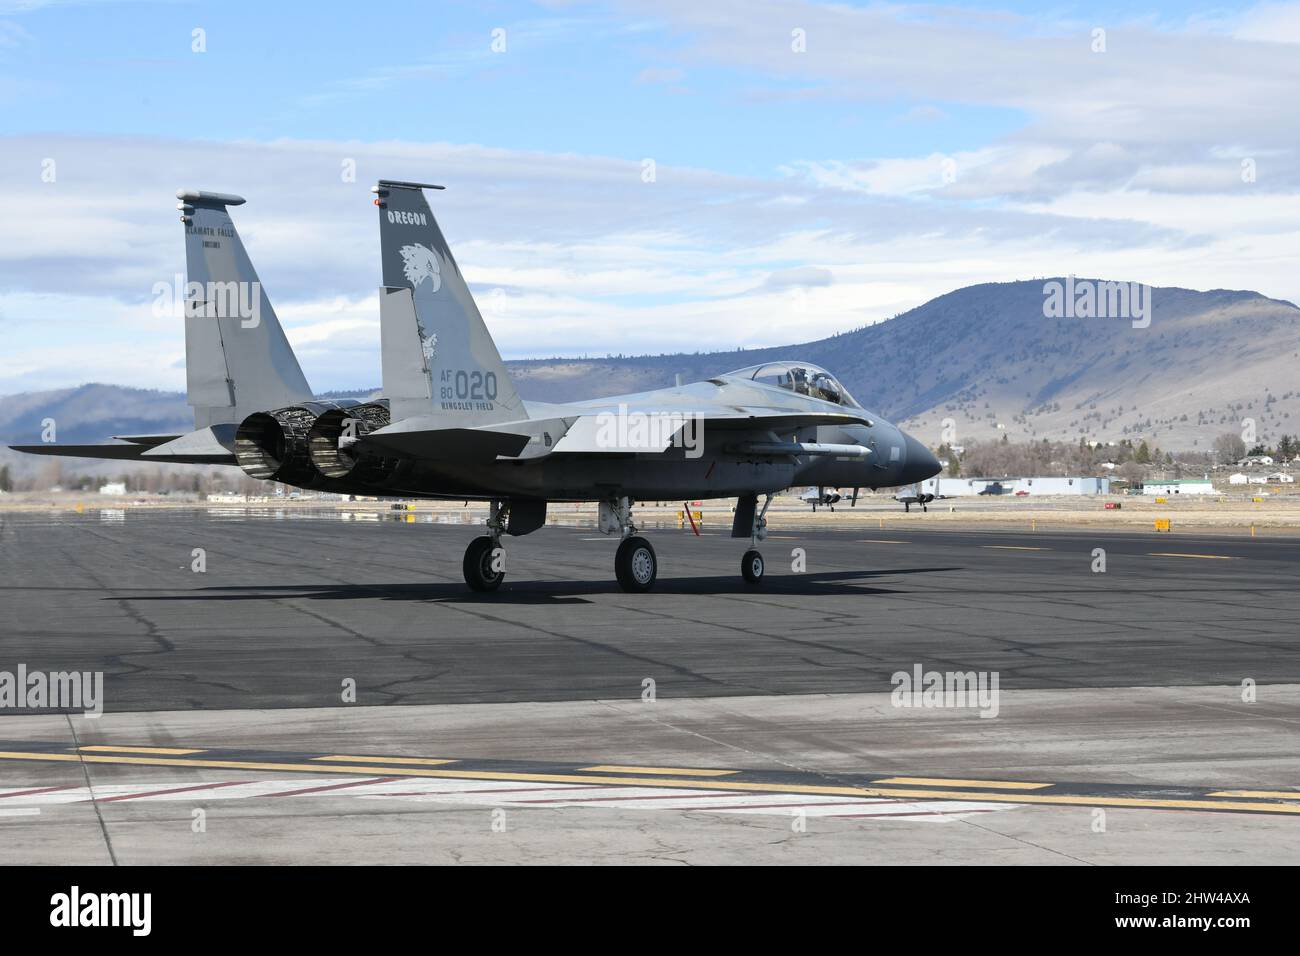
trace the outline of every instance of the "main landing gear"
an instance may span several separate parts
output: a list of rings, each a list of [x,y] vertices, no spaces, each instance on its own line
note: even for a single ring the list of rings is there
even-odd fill
[[[623,497],[600,504],[600,529],[607,534],[617,530],[622,538],[615,556],[615,572],[620,588],[631,593],[645,593],[652,589],[657,577],[657,557],[653,547],[647,539],[637,535],[631,512],[631,498]]]
[[[764,559],[757,547],[758,543],[767,537],[766,513],[776,495],[768,494],[761,510],[753,514],[750,531],[750,549],[742,556],[741,573],[746,584],[756,585],[761,584],[764,572]],[[756,508],[757,501],[756,496],[752,496],[748,503],[748,509],[752,511]],[[733,537],[737,535],[733,525]]]
[[[499,588],[505,577],[505,552],[500,543],[502,534],[525,534],[544,523],[544,509],[527,500],[516,502],[514,522],[510,521],[511,503],[508,499],[491,500],[486,535],[475,538],[466,549],[463,561],[463,573],[467,585],[475,592],[492,592]],[[657,555],[650,542],[638,534],[632,515],[632,500],[625,496],[600,502],[599,529],[606,534],[617,532],[621,539],[615,557],[615,572],[620,588],[629,593],[646,593],[654,587],[657,577]],[[757,544],[767,537],[766,515],[776,495],[767,493],[762,509],[758,509],[756,493],[739,499],[733,522],[732,538],[750,538],[750,546],[742,558],[741,573],[745,583],[752,585],[761,584],[766,564]]]
[[[505,575],[505,552],[500,543],[500,538],[505,529],[510,507],[498,500],[490,502],[490,512],[487,524],[489,534],[475,538],[468,546],[463,559],[463,570],[465,581],[471,589],[477,592],[495,591],[501,585]]]

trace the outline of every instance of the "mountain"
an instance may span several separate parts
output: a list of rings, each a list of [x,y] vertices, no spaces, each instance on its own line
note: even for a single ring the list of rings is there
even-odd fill
[[[829,368],[864,406],[908,427],[933,446],[941,441],[944,419],[952,418],[958,444],[1008,434],[1014,440],[1050,438],[1054,440],[1145,438],[1167,449],[1209,449],[1218,433],[1242,431],[1244,418],[1253,418],[1260,440],[1275,441],[1282,433],[1300,433],[1300,310],[1293,304],[1246,291],[1153,288],[1150,293],[1150,325],[1138,329],[1126,318],[1046,318],[1044,287],[1051,279],[977,285],[951,292],[890,320],[823,339],[786,347],[718,353],[581,360],[554,359],[512,363],[512,371],[524,397],[561,400],[671,385],[676,372],[689,382],[731,369],[794,356]]]
[[[1044,284],[1061,279],[982,284],[951,292],[890,320],[816,341],[765,349],[655,356],[525,360],[508,363],[521,395],[531,400],[564,401],[670,386],[678,373],[686,382],[766,361],[797,357],[830,369],[864,406],[909,428],[933,446],[940,443],[944,419],[952,418],[958,444],[1008,434],[1013,440],[1051,438],[1055,440],[1144,438],[1168,449],[1209,449],[1218,433],[1242,431],[1244,418],[1253,418],[1259,439],[1272,442],[1285,433],[1300,434],[1300,308],[1249,291],[1151,289],[1150,327],[1136,328],[1125,318],[1046,318]],[[57,421],[59,441],[98,441],[115,434],[184,430],[192,420],[183,395],[97,384],[0,398],[0,441],[37,442],[43,417]]]
[[[45,422],[53,422],[55,441],[62,443],[92,443],[106,440],[111,436],[173,432],[177,433],[193,428],[193,414],[182,393],[143,389],[94,383],[72,388],[16,394],[0,398],[0,440],[6,444],[37,443],[41,441]]]

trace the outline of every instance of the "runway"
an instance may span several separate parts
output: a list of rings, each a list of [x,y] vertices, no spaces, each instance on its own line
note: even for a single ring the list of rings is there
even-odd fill
[[[9,862],[902,862],[1286,862],[1300,854],[1300,761],[1293,740],[1300,713],[1299,547],[1294,539],[1120,533],[780,530],[764,544],[769,577],[760,590],[745,587],[737,570],[745,542],[665,528],[646,532],[660,553],[659,587],[649,595],[625,595],[612,580],[613,543],[584,528],[551,527],[508,543],[508,583],[491,597],[466,593],[458,563],[473,526],[226,513],[110,511],[105,514],[2,514],[0,536],[5,614],[0,621],[0,669],[104,671],[104,717],[0,710],[0,857]],[[997,673],[1002,697],[995,720],[969,708],[897,708],[890,677],[915,668]],[[221,824],[190,836],[196,808]],[[801,548],[807,571],[790,568]]]
[[[0,525],[5,613],[0,628],[5,655],[36,670],[103,670],[109,711],[336,706],[344,679],[354,680],[358,705],[576,700],[638,696],[649,678],[663,697],[889,691],[891,674],[915,665],[999,672],[1003,689],[1300,682],[1300,544],[1293,540],[1115,534],[944,532],[783,532],[765,542],[769,576],[760,591],[745,587],[737,571],[745,542],[668,530],[647,532],[660,554],[660,579],[652,595],[625,595],[613,580],[613,542],[584,529],[549,528],[507,543],[508,578],[501,592],[484,597],[466,591],[459,565],[471,526],[306,519],[221,518],[204,512],[130,513],[126,517],[5,515]],[[791,551],[804,550],[807,572],[790,572]],[[1093,573],[1093,548],[1106,549],[1106,573]],[[193,572],[194,549],[204,550],[206,572]]]

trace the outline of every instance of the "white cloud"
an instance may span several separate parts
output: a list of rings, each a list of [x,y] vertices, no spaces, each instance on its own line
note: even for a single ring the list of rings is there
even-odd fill
[[[378,384],[378,230],[368,185],[379,176],[446,182],[433,206],[503,353],[510,357],[675,351],[789,344],[877,321],[965,284],[1074,272],[1196,287],[1237,286],[1298,299],[1296,194],[1244,186],[1219,192],[1209,204],[1170,192],[1169,175],[1209,175],[1198,167],[1151,166],[1147,188],[1107,188],[1105,176],[1072,190],[1055,146],[995,147],[956,154],[956,180],[933,187],[933,156],[851,164],[803,163],[790,176],[768,181],[660,165],[657,183],[643,183],[639,161],[442,144],[329,142],[223,143],[65,136],[0,138],[0,205],[7,213],[0,245],[0,327],[7,348],[0,364],[0,393],[98,380],[161,388],[183,385],[181,322],[151,315],[152,283],[171,281],[185,266],[173,191],[181,184],[240,193],[250,201],[232,211],[245,243],[313,386],[321,390]],[[1094,167],[1129,161],[1133,146],[1101,144],[1088,154]],[[58,182],[40,181],[42,157],[58,159]],[[341,182],[342,160],[357,161],[358,182]],[[1013,188],[1037,178],[1041,189]],[[1001,192],[999,203],[973,201]]]

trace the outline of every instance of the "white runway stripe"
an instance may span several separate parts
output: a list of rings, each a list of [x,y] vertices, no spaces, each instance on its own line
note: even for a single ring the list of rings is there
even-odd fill
[[[775,791],[761,793],[724,791],[687,787],[650,787],[486,780],[395,778],[373,777],[305,777],[252,781],[155,781],[98,785],[93,788],[93,800],[120,805],[171,802],[191,804],[247,799],[356,798],[451,807],[509,807],[517,809],[606,809],[787,816],[800,812],[811,817],[947,822],[964,815],[1014,809],[1016,804],[950,800],[923,801],[796,794]],[[11,787],[0,789],[0,816],[39,815],[39,807],[55,807],[91,801],[91,791],[84,787]]]

